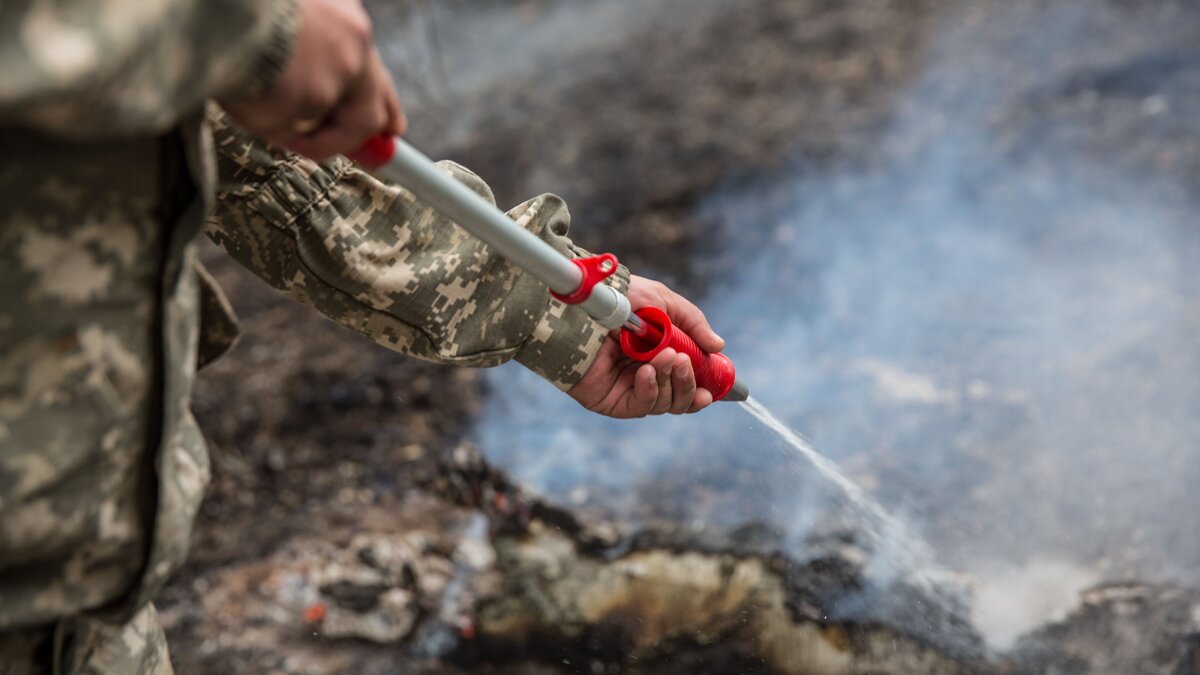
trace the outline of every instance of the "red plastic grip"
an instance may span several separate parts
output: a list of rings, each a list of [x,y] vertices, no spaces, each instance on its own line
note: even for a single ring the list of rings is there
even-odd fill
[[[383,133],[368,139],[359,149],[348,155],[351,160],[367,168],[376,168],[389,162],[395,153],[396,147],[394,137],[389,134]]]
[[[735,368],[731,360],[722,353],[710,354],[702,351],[688,335],[673,325],[665,311],[652,307],[636,310],[637,317],[654,330],[647,331],[647,336],[638,336],[624,328],[621,333],[621,347],[626,356],[637,361],[648,362],[668,347],[680,353],[687,354],[691,362],[698,386],[711,391],[714,401],[722,400],[731,390],[736,380]]]

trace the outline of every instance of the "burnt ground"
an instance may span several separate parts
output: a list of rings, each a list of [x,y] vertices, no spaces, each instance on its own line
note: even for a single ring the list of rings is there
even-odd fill
[[[770,175],[800,158],[814,172],[826,164],[872,163],[875,139],[894,114],[896,94],[915,79],[939,21],[962,6],[942,0],[722,0],[582,3],[538,0],[441,3],[372,3],[379,35],[409,101],[413,141],[433,156],[454,158],[486,177],[506,206],[544,190],[562,194],[575,213],[577,240],[589,248],[615,251],[636,270],[647,269],[689,293],[699,291],[728,264],[705,244],[722,224],[699,217],[695,206],[714,191]],[[315,637],[298,614],[283,643],[257,638],[263,619],[224,609],[219,600],[270,576],[270,561],[321,541],[343,546],[358,532],[429,530],[453,539],[469,519],[469,510],[427,496],[438,485],[438,460],[462,444],[487,393],[482,373],[427,364],[386,351],[286,300],[210,249],[204,259],[232,298],[243,322],[244,337],[234,351],[201,374],[193,408],[212,443],[213,481],[202,509],[189,562],[160,599],[178,673],[251,672],[325,673],[586,672],[580,664],[460,666],[410,656],[400,647]],[[1115,50],[1122,58],[1067,74],[1019,113],[994,122],[1013,129],[1015,152],[1038,141],[1023,135],[1028,116],[1051,121],[1037,133],[1068,134],[1097,157],[1170,176],[1200,194],[1200,110],[1176,106],[1164,112],[1170,123],[1149,126],[1139,123],[1158,88],[1169,84],[1196,95],[1198,47],[1155,46],[1155,35],[1145,35],[1146,48]],[[468,64],[484,56],[488,39],[513,46],[512,65],[475,75]],[[1108,12],[1140,12],[1174,3],[1094,0]],[[518,28],[537,22],[574,24],[574,31],[545,34]],[[428,48],[411,53],[391,44],[418,35]],[[482,46],[469,44],[472,31],[480,31]],[[595,35],[577,26],[595,20]]]

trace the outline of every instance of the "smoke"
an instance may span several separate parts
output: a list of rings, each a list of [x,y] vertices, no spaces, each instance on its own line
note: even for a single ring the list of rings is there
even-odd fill
[[[1048,622],[1060,620],[1072,609],[1077,606],[1079,593],[1099,581],[1098,575],[1093,571],[1073,563],[1049,559],[1035,559],[1022,566],[993,569],[976,577],[975,582],[972,620],[977,629],[987,637],[992,648],[1002,650],[1011,647],[1018,637]]]
[[[446,142],[440,137],[488,128],[489,110],[481,105],[462,105],[473,97],[502,83],[531,89],[531,95],[555,79],[573,77],[569,69],[556,69],[546,64],[569,62],[578,55],[634,43],[630,36],[648,25],[665,25],[675,13],[687,11],[691,17],[720,8],[725,0],[606,0],[602,2],[575,0],[407,0],[402,2],[371,0],[367,2],[377,29],[377,41],[384,59],[394,76],[408,112],[419,116],[426,130],[413,130],[431,135],[430,142]]]
[[[977,579],[976,618],[996,646],[1068,607],[1078,588],[1104,578],[1196,581],[1200,567],[1200,343],[1200,234],[1195,196],[1169,161],[1164,169],[1132,141],[1155,143],[1163,129],[1198,131],[1200,112],[1190,74],[1170,64],[1200,57],[1187,47],[1197,14],[1174,2],[1139,8],[1079,0],[1065,3],[971,3],[946,21],[924,70],[867,156],[820,168],[799,159],[791,171],[715,196],[700,210],[730,233],[712,267],[737,270],[700,300],[754,394],[891,508],[902,510],[925,533],[943,561]],[[835,496],[805,464],[780,461],[775,440],[734,406],[719,405],[699,416],[631,422],[598,420],[518,368],[504,368],[475,435],[486,452],[536,488],[561,499],[585,485],[590,501],[628,519],[667,516],[719,527],[754,521],[771,522],[798,551]]]

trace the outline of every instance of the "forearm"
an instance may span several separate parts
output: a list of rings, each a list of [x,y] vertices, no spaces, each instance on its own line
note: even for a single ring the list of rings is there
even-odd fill
[[[213,96],[254,96],[272,85],[287,59],[295,27],[296,0],[157,0],[153,2],[100,2],[93,0],[4,0],[0,10],[0,125],[18,125],[75,137],[119,136],[160,132]]]
[[[275,287],[390,348],[435,361],[484,367],[515,358],[565,390],[579,380],[592,362],[604,338],[604,331],[578,310],[552,300],[543,285],[496,256],[476,240],[401,189],[384,184],[340,159],[320,165],[262,146],[219,117],[215,123],[222,191],[208,233],[220,246]],[[523,204],[510,212],[518,222],[568,254],[578,254],[566,236],[570,216],[559,198],[546,194]],[[448,162],[442,167],[490,200],[490,191],[479,177]],[[624,272],[616,283],[628,283]]]

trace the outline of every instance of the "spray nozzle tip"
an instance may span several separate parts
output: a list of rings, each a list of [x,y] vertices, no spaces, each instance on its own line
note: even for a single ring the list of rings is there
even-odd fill
[[[734,384],[725,397],[721,399],[722,401],[737,402],[746,401],[749,397],[749,389],[747,385],[740,380],[735,380]]]

